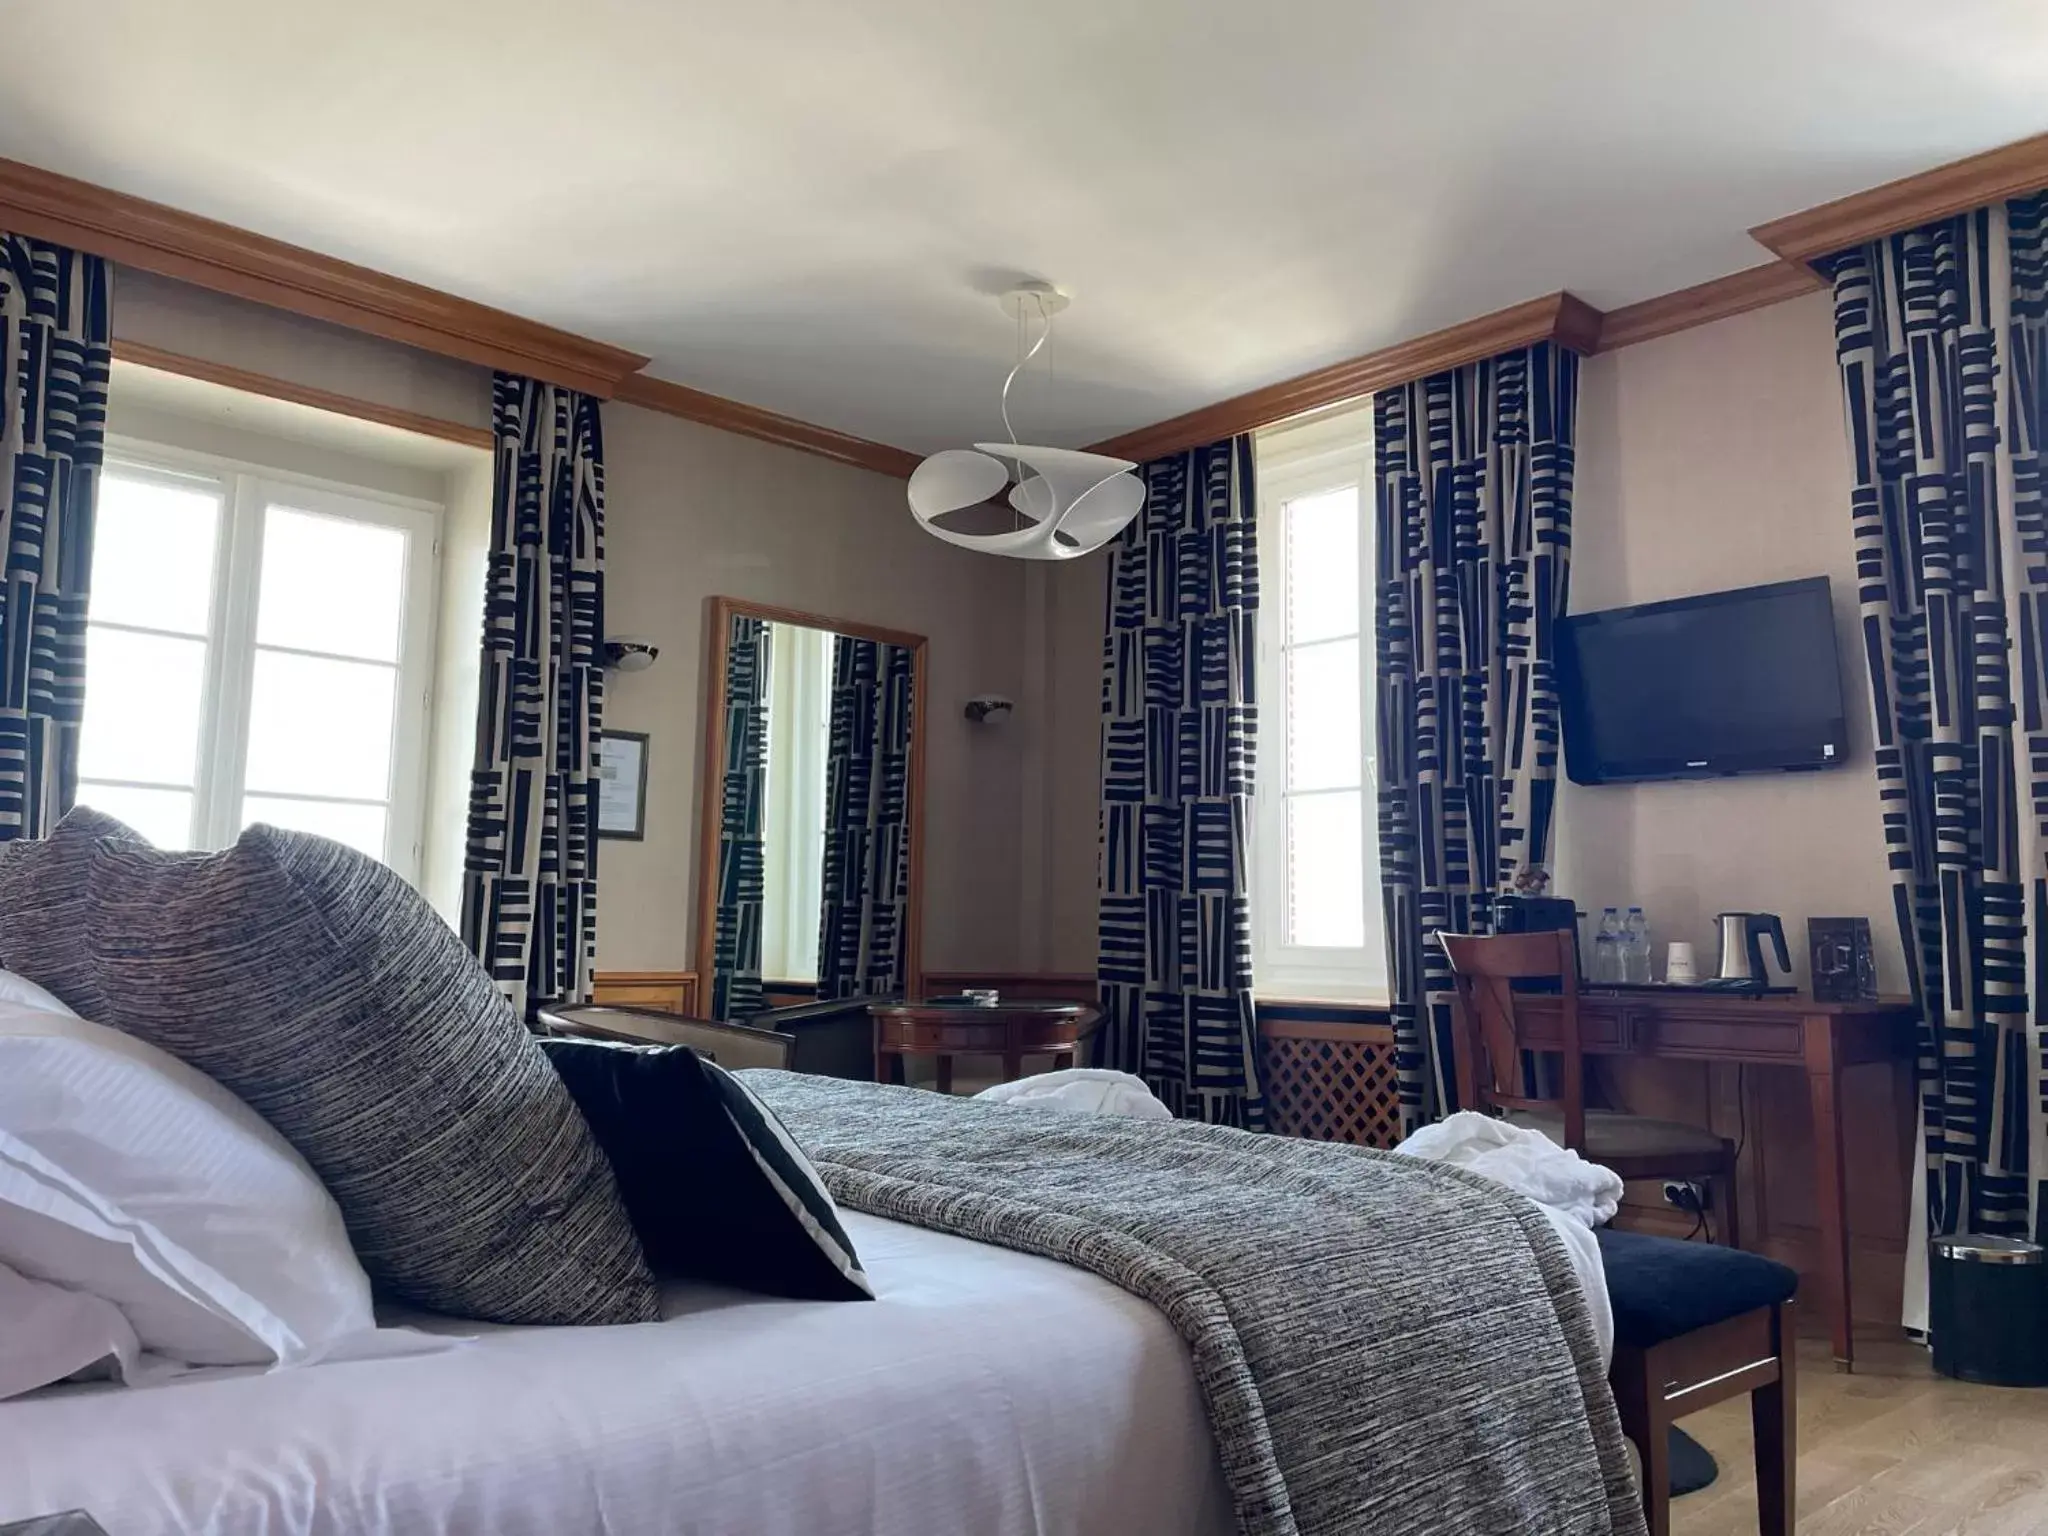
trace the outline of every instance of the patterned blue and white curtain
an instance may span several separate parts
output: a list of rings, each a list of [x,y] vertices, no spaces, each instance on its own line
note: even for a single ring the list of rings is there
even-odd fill
[[[821,1000],[849,996],[902,995],[908,987],[906,936],[910,867],[908,783],[913,737],[914,652],[902,646],[842,635],[834,636],[817,997]]]
[[[761,975],[765,884],[765,819],[772,629],[768,621],[737,613],[730,618],[725,671],[724,760],[719,787],[721,812],[711,1018],[741,1020],[765,1008]]]
[[[1376,626],[1380,843],[1390,999],[1404,1136],[1453,1106],[1451,1038],[1452,978],[1434,932],[1490,933],[1496,895],[1509,893],[1519,870],[1548,865],[1560,736],[1553,627],[1567,608],[1578,356],[1548,342],[1381,391],[1375,398],[1377,567]]]
[[[99,258],[0,232],[0,497],[0,729],[0,841],[45,835],[74,801],[85,687],[86,627],[96,497],[102,457],[111,352],[111,265]]]
[[[604,606],[604,473],[599,401],[571,389],[500,373],[494,379],[495,462],[492,541],[488,561],[477,744],[469,807],[462,913],[462,935],[524,1017],[546,1004],[587,1000],[595,951],[598,773],[602,718]]]
[[[1098,1062],[1140,1075],[1176,1115],[1257,1129],[1266,1111],[1257,1069],[1247,861],[1257,726],[1254,673],[1258,581],[1252,439],[1248,435],[1146,464],[1144,509],[1113,546],[1104,665],[1099,973],[1105,1018],[1096,1049]]]
[[[1963,215],[1842,253],[1832,262],[1838,347],[1854,476],[1851,506],[1875,728],[1877,778],[1895,902],[1913,989],[1922,1009],[1920,1072],[1930,1229],[2048,1237],[2048,1055],[2043,936],[2048,917],[2048,843],[2041,818],[2048,801],[2048,491],[2042,454],[2048,439],[2048,193]]]

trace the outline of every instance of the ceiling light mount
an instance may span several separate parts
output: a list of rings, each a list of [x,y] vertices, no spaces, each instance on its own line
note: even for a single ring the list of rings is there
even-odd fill
[[[1090,553],[1120,533],[1141,508],[1145,492],[1131,461],[1083,451],[1018,443],[1009,415],[1009,395],[1017,379],[1050,341],[1053,317],[1069,306],[1069,298],[1050,284],[1031,280],[1006,290],[998,300],[1018,326],[1018,360],[1002,384],[1000,413],[1010,441],[942,451],[923,460],[909,480],[908,499],[914,518],[929,534],[960,547],[1025,559],[1064,560]],[[971,533],[938,521],[952,514],[998,501],[1012,509],[1011,529]],[[1039,334],[1026,347],[1026,339],[1035,324]]]
[[[1034,280],[1021,282],[1002,293],[998,301],[1006,314],[1018,322],[1054,316],[1069,308],[1071,298],[1051,284]]]

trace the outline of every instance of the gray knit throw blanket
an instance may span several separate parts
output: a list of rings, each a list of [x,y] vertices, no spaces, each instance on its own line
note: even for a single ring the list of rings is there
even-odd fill
[[[1465,1171],[1375,1151],[1186,1122],[1138,1121],[955,1099],[920,1090],[755,1070],[743,1076],[812,1157],[836,1199],[857,1211],[1059,1260],[1103,1277],[1157,1307],[1187,1342],[1244,1536],[1605,1534],[1640,1536],[1646,1528],[1587,1308],[1560,1240],[1530,1201]]]

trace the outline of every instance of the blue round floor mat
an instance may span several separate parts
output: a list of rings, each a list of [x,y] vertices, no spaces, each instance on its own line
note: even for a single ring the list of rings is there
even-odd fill
[[[1675,1498],[1698,1491],[1712,1484],[1718,1475],[1718,1467],[1711,1453],[1681,1429],[1674,1426],[1669,1432],[1669,1470],[1670,1496]]]

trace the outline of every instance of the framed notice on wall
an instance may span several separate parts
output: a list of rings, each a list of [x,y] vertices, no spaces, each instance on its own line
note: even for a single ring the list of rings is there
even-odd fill
[[[605,730],[600,746],[599,767],[598,833],[599,837],[644,840],[648,737],[645,733]]]

